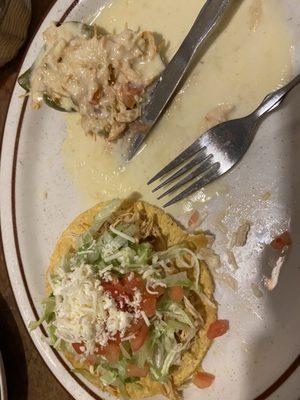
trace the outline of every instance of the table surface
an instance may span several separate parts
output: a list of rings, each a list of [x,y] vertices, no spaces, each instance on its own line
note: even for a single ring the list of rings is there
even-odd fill
[[[0,330],[0,347],[4,362],[7,377],[8,397],[9,400],[51,400],[55,399],[62,400],[71,400],[72,398],[58,382],[49,370],[34,346],[24,325],[17,307],[11,288],[4,263],[4,259],[2,249],[0,249]],[[24,52],[26,45],[32,36],[40,20],[47,11],[54,0],[32,0],[32,19],[29,29],[27,41],[24,45],[15,59],[4,67],[0,68],[0,143],[10,96]]]

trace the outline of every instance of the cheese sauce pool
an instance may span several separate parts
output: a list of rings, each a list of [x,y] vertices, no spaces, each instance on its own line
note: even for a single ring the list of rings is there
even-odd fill
[[[200,134],[224,117],[233,118],[247,114],[257,106],[265,95],[287,81],[291,77],[292,48],[283,18],[279,0],[244,0],[235,10],[229,22],[225,22],[213,42],[198,54],[197,59],[190,71],[184,84],[172,103],[150,135],[144,148],[126,167],[120,165],[120,145],[106,142],[100,137],[95,140],[90,136],[86,136],[81,128],[79,115],[67,115],[67,136],[62,149],[65,167],[81,195],[86,207],[92,206],[95,202],[108,200],[115,197],[125,198],[135,193],[141,195],[142,199],[161,206],[163,201],[158,202],[146,183],[155,173],[187,146]],[[171,59],[189,30],[204,1],[200,0],[115,0],[99,12],[94,21],[108,32],[119,32],[123,30],[126,22],[131,29],[139,28],[156,32],[159,40],[164,39],[166,49],[163,53],[166,63]],[[172,206],[169,210],[175,217],[191,209],[194,197],[189,200]]]

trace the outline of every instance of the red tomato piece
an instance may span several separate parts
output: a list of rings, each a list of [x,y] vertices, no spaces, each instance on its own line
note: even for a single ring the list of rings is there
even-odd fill
[[[96,345],[95,353],[96,355],[100,355],[104,356],[105,354],[105,348],[104,346]]]
[[[111,282],[102,282],[101,284],[104,289],[104,290],[109,292],[113,298],[117,298],[121,295],[126,295],[126,293],[123,287],[118,280]]]
[[[113,298],[116,302],[119,309],[123,310],[126,309],[126,305],[124,303],[124,297],[128,297],[128,293],[125,290],[122,284],[116,279],[112,282],[102,282],[101,284],[105,291],[109,292]]]
[[[216,320],[210,325],[208,329],[207,336],[211,340],[215,338],[223,335],[228,331],[229,327],[229,321],[227,320]]]
[[[105,357],[108,361],[110,363],[114,364],[118,362],[120,358],[120,355],[121,351],[118,343],[114,342],[112,342],[105,347],[106,351]]]
[[[190,217],[188,222],[188,226],[189,228],[194,227],[198,223],[200,215],[198,211],[196,210],[194,211],[193,211]]]
[[[146,367],[141,368],[136,365],[132,364],[127,364],[126,369],[126,373],[128,377],[145,377],[148,375],[149,371],[149,367],[146,366]]]
[[[113,364],[118,362],[120,358],[120,350],[119,343],[116,341],[111,341],[105,346],[97,346],[95,353],[96,355],[100,355],[104,356],[107,360],[108,362]]]
[[[286,231],[280,235],[271,242],[271,247],[276,250],[280,250],[284,248],[282,247],[288,246],[292,244],[292,241],[290,233],[287,231]]]
[[[145,287],[143,280],[132,273],[127,273],[122,280],[122,282],[124,286],[124,290],[129,294],[133,294],[133,292],[137,289],[144,291]]]
[[[199,372],[195,374],[192,381],[198,388],[203,389],[208,387],[211,386],[215,379],[215,376],[209,373],[203,372]]]
[[[142,300],[141,305],[141,310],[143,310],[147,316],[147,317],[151,317],[155,315],[156,311],[156,297],[146,297]]]
[[[86,359],[87,363],[90,365],[94,365],[96,360],[96,359],[95,355],[93,355],[89,354]]]
[[[72,346],[76,353],[79,354],[83,354],[85,350],[85,347],[83,343],[72,343]]]
[[[158,293],[156,294],[151,295],[154,296],[158,298],[158,297],[162,296],[165,292],[166,289],[161,286],[158,286],[154,289],[151,288],[151,291]]]
[[[169,289],[169,291],[170,297],[172,301],[179,302],[181,302],[183,299],[184,295],[184,291],[182,287],[180,286],[174,286]]]
[[[144,322],[143,318],[139,318],[141,319],[138,319],[127,328],[126,332],[126,336],[127,336],[140,330]]]
[[[140,329],[139,330],[135,332],[135,338],[131,339],[130,341],[131,347],[133,352],[137,352],[143,345],[147,337],[148,333],[148,327],[144,321],[143,322]]]

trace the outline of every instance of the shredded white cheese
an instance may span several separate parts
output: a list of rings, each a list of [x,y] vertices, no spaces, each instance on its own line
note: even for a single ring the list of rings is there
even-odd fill
[[[145,322],[148,327],[150,326],[150,322],[145,312],[143,311],[141,311],[141,314]]]
[[[139,311],[141,299],[141,293],[136,291],[133,302],[127,301],[133,307],[133,312],[119,310],[115,301],[108,292],[104,291],[99,279],[93,274],[90,266],[84,264],[70,272],[66,273],[61,271],[61,277],[63,278],[53,285],[53,293],[56,298],[56,305],[55,310],[56,318],[54,322],[56,329],[56,337],[70,343],[82,343],[82,349],[84,349],[86,354],[93,354],[96,343],[105,346],[109,340],[113,340],[116,334],[119,333],[121,338],[125,336],[125,332],[133,320],[139,316]]]
[[[117,235],[129,241],[129,242],[136,243],[136,240],[132,237],[126,234],[125,233],[118,230],[111,225],[110,228],[111,231]]]

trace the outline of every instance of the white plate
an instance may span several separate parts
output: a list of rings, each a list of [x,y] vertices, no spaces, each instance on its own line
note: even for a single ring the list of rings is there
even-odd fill
[[[217,298],[220,303],[220,314],[230,319],[231,323],[230,333],[214,344],[205,361],[205,367],[219,377],[210,389],[201,392],[202,399],[261,400],[268,398],[273,399],[298,400],[300,395],[300,374],[299,363],[300,302],[299,287],[300,230],[297,225],[300,215],[300,157],[299,114],[300,90],[295,90],[283,107],[263,123],[253,144],[243,161],[233,172],[222,179],[231,189],[231,199],[242,206],[241,212],[245,215],[250,213],[254,224],[240,263],[240,269],[234,274],[240,286],[236,293],[224,285],[217,283]],[[6,262],[12,286],[25,324],[36,318],[44,292],[44,271],[58,236],[63,229],[82,209],[76,192],[63,168],[60,152],[63,139],[64,122],[60,114],[46,107],[38,112],[31,111],[26,100],[18,98],[24,92],[17,85],[13,93],[3,137],[0,172],[1,214],[1,231]],[[278,286],[272,293],[266,293],[259,299],[253,296],[249,283],[261,277],[265,255],[258,243],[267,243],[273,234],[290,226],[294,242],[288,262],[284,266]],[[42,330],[38,329],[31,334],[33,341],[50,369],[68,391],[78,400],[98,398],[97,391],[89,384],[69,371],[66,362],[44,341]],[[57,0],[42,24],[28,51],[22,70],[31,65],[41,45],[41,33],[52,20],[72,19],[80,20],[85,16],[93,13],[105,2],[90,0],[75,1],[67,0]],[[300,38],[300,29],[296,22],[300,17],[300,3],[295,0],[285,0],[284,5],[293,36]],[[257,191],[265,189],[272,192],[272,199],[266,203],[258,202]],[[185,398],[197,399],[200,393],[191,387],[185,392]],[[228,222],[236,226],[237,220],[232,213]],[[300,49],[296,49],[296,62],[298,70]],[[221,239],[217,238],[217,247],[222,254]],[[215,212],[213,207],[209,212],[213,218]],[[48,195],[47,201],[43,196],[46,191]]]

